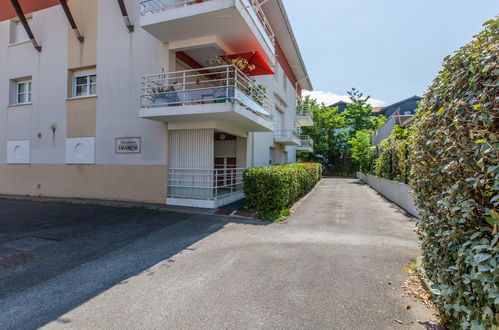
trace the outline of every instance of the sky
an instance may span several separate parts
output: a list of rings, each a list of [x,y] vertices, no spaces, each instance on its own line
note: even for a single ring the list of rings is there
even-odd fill
[[[387,105],[415,95],[422,96],[440,70],[443,58],[470,41],[482,28],[482,24],[499,13],[499,0],[338,0],[283,0],[306,66],[314,88],[312,96],[329,105],[339,100],[348,100],[346,93],[354,86],[366,95],[370,95],[373,107]]]

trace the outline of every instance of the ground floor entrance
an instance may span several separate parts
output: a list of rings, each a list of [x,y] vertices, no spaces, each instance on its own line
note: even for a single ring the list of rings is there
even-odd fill
[[[242,178],[246,165],[247,139],[213,129],[203,129],[201,130],[173,130],[169,132],[169,158],[167,204],[207,208],[216,208],[243,198],[243,182]]]

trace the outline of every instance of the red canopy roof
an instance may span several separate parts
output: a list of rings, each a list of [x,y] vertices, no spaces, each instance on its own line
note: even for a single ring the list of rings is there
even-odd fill
[[[52,6],[59,5],[59,0],[20,0],[19,2],[22,9],[25,14],[30,13],[44,9]],[[17,17],[16,13],[9,0],[0,0],[0,21],[2,21],[16,17]]]
[[[249,72],[248,75],[252,76],[265,75],[269,75],[274,74],[273,70],[270,67],[265,61],[258,51],[254,51],[256,52],[251,52],[221,56],[223,58],[231,59],[242,58],[247,59],[248,63],[255,66],[255,69]]]

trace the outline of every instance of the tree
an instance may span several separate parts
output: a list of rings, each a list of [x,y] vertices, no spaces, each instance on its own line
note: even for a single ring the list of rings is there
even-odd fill
[[[308,96],[298,101],[298,111],[307,107],[311,109],[314,125],[307,127],[302,127],[302,134],[310,136],[314,142],[314,153],[310,154],[300,155],[301,160],[313,161],[317,161],[323,164],[327,170],[332,168],[332,162],[341,145],[346,142],[342,135],[337,133],[339,130],[346,127],[345,117],[337,113],[337,108],[328,107],[323,104],[319,105],[316,100]]]
[[[354,88],[351,91],[347,92],[350,98],[350,102],[347,104],[347,108],[342,114],[345,118],[347,124],[350,128],[351,137],[353,137],[357,131],[374,130],[380,127],[384,122],[386,118],[383,116],[372,116],[372,106],[367,103],[371,96],[364,97],[363,93]]]
[[[357,131],[352,139],[349,140],[350,150],[352,158],[354,159],[359,168],[361,172],[366,173],[370,173],[372,169],[373,165],[373,152],[370,140],[370,134],[365,131]]]
[[[307,109],[311,109],[314,122],[314,126],[302,128],[302,133],[311,137],[314,142],[314,154],[310,155],[300,155],[301,160],[321,162],[329,174],[342,175],[352,175],[356,170],[357,166],[351,154],[352,153],[349,141],[356,136],[356,131],[362,131],[367,135],[369,130],[373,131],[383,124],[385,116],[376,117],[371,115],[372,107],[368,104],[369,96],[365,97],[357,90],[354,88],[348,93],[350,97],[350,102],[344,112],[339,115],[337,107],[328,107],[323,104],[319,105],[316,100],[312,99],[308,96],[298,101],[298,112]]]

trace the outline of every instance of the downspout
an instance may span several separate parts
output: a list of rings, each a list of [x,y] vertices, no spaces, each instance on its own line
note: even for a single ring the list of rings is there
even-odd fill
[[[10,0],[11,3],[16,12],[16,13],[22,24],[35,49],[39,52],[41,52],[42,48],[37,42],[33,34],[21,7],[18,0]]]
[[[80,33],[77,27],[70,10],[66,0],[59,0],[60,4],[63,9],[70,24],[72,28],[75,33],[76,37],[80,43],[83,43],[84,42],[84,38]]]
[[[130,33],[134,32],[134,25],[132,25],[128,15],[127,12],[126,7],[123,0],[117,0],[123,17],[125,22],[126,27],[127,27]]]

